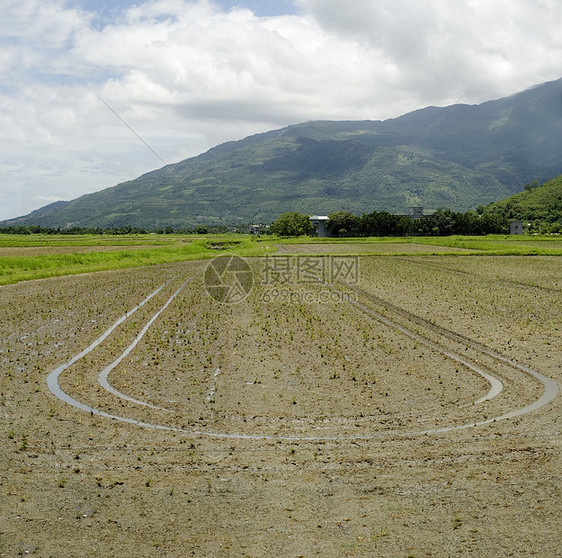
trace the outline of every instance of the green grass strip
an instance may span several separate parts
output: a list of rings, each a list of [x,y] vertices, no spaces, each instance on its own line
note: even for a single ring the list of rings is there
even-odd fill
[[[298,255],[303,256],[302,245],[311,245],[310,256],[342,254],[365,256],[371,255],[386,256],[414,255],[418,256],[463,255],[479,255],[562,256],[562,238],[555,236],[510,236],[492,235],[484,237],[472,237],[454,236],[449,237],[367,238],[324,239],[305,237],[288,239],[269,236],[257,238],[246,235],[134,235],[123,237],[111,237],[96,235],[68,236],[60,235],[0,235],[0,285],[35,279],[100,271],[121,269],[216,257],[222,254],[231,254],[246,257],[257,257],[276,253],[278,245],[285,245],[287,252],[281,255],[291,255],[290,245],[301,245]],[[79,252],[78,248],[87,246],[123,246],[122,250]],[[53,249],[53,254],[25,255],[25,247],[44,247]],[[76,247],[78,252],[56,253],[56,247]],[[414,244],[426,246],[425,250],[414,252],[406,247]],[[341,245],[342,250],[330,250],[322,251],[321,246]],[[387,244],[404,245],[404,251],[397,247],[390,250],[382,249]],[[11,248],[10,255],[2,256],[2,247]],[[22,248],[22,255],[13,255],[14,249]],[[353,251],[353,245],[362,247],[360,251]],[[441,251],[436,247],[447,247],[451,250]]]
[[[156,246],[148,248],[80,253],[73,253],[20,256],[0,256],[0,285],[11,284],[27,280],[100,271],[121,269],[192,260],[213,258],[223,254],[235,254],[248,257],[260,256],[275,250],[263,245],[259,245],[250,238],[240,235],[240,237],[208,237],[181,243],[175,242],[168,246]]]

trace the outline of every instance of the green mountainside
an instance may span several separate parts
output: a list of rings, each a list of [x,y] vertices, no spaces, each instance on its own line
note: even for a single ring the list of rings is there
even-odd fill
[[[518,193],[500,201],[489,204],[485,209],[486,212],[499,214],[513,220],[534,221],[538,221],[546,223],[553,223],[558,222],[562,224],[562,175],[559,176],[545,183],[542,186],[535,182],[530,184],[525,187],[525,191]]]
[[[462,211],[500,199],[522,190],[524,185],[535,180],[542,182],[562,173],[562,82],[562,78],[509,97],[476,105],[457,105],[442,108],[428,107],[387,121],[320,121],[304,123],[222,144],[203,154],[146,174],[134,180],[67,202],[57,202],[21,217],[4,221],[1,225],[38,225],[48,227],[184,227],[198,224],[228,224],[271,221],[284,212],[293,211],[308,214],[325,214],[340,210],[348,210],[358,215],[376,210],[403,213],[411,206],[422,206],[428,211],[441,207]]]

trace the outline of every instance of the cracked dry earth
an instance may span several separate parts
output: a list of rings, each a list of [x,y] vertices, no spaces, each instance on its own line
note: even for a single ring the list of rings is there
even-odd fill
[[[398,556],[560,556],[560,423],[561,397],[554,392],[560,382],[561,270],[559,257],[414,256],[359,258],[359,285],[290,285],[290,297],[259,283],[262,262],[250,261],[256,279],[249,297],[235,305],[222,304],[206,295],[202,262],[194,262],[35,281],[0,287],[0,442],[0,555],[181,557],[186,556]],[[64,401],[49,390],[46,378],[67,362],[55,380]],[[349,297],[320,297],[331,288]],[[111,365],[106,386],[99,373]]]

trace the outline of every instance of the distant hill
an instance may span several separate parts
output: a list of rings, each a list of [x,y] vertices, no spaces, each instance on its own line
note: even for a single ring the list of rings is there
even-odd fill
[[[532,183],[526,186],[525,191],[518,193],[500,201],[489,204],[485,209],[487,212],[498,213],[510,219],[518,220],[539,221],[547,223],[562,222],[562,175],[560,175],[540,186],[538,183]]]
[[[308,122],[222,144],[203,154],[146,174],[134,180],[67,202],[57,202],[27,215],[0,223],[4,225],[37,225],[49,227],[113,227],[132,226],[153,228],[166,226],[181,227],[204,223],[208,224],[271,221],[285,211],[326,214],[338,210],[349,210],[356,214],[384,210],[397,213],[406,212],[409,206],[422,206],[427,210],[445,207],[462,211],[503,198],[521,190],[524,185],[535,180],[542,182],[562,172],[562,82],[562,78],[505,98],[476,105],[457,105],[450,107],[429,107],[386,121],[337,122],[327,121]]]

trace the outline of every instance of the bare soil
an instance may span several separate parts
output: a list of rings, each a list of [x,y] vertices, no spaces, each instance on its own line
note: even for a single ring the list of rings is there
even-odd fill
[[[108,378],[114,387],[127,395],[163,409],[136,404],[106,392],[97,382],[98,373],[122,354],[185,278],[208,265],[194,262],[26,282],[0,288],[0,556],[32,555],[49,557],[120,556],[159,557],[208,556],[389,556],[393,557],[450,556],[561,556],[560,395],[536,412],[473,427],[464,427],[526,406],[541,396],[543,385],[533,377],[478,350],[482,346],[560,382],[561,273],[560,258],[417,256],[360,258],[360,284],[335,287],[355,296],[361,305],[320,300],[326,285],[284,285],[295,296],[271,296],[272,285],[261,285],[263,263],[253,260],[254,288],[244,301],[228,306],[208,297],[200,274],[180,292]],[[60,376],[60,387],[81,402],[111,414],[168,428],[148,428],[84,412],[60,401],[46,388],[46,375],[87,347],[118,319],[171,277],[172,282],[115,330],[114,334]],[[491,387],[483,377],[445,353],[458,355],[503,381],[501,394],[477,404]],[[463,428],[427,433],[452,426]],[[420,337],[405,335],[399,327]]]

